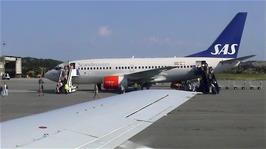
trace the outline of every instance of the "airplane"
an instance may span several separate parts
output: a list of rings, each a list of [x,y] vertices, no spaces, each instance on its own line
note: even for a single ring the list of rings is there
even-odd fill
[[[6,121],[0,123],[1,130],[0,149],[10,148],[73,148],[77,149],[86,148],[113,148],[117,147],[155,122],[190,99],[198,93],[193,92],[170,90],[141,90],[139,91],[131,92],[124,94],[86,102],[71,106],[42,113]]]
[[[166,82],[171,82],[173,83],[177,81],[194,79],[200,77],[197,73],[197,67],[199,64],[206,63],[215,70],[213,72],[219,72],[230,69],[239,65],[240,61],[256,56],[252,55],[237,58],[240,46],[240,43],[244,27],[247,15],[247,12],[238,12],[235,16],[218,37],[209,47],[208,49],[200,52],[183,57],[159,58],[124,58],[102,59],[91,59],[70,61],[57,66],[53,69],[45,73],[45,77],[53,81],[58,81],[59,79],[61,70],[67,65],[71,65],[72,69],[70,80],[75,84],[97,84],[100,88],[102,84],[105,89],[124,89],[131,85],[138,84],[142,88],[146,87],[148,89],[152,84]]]

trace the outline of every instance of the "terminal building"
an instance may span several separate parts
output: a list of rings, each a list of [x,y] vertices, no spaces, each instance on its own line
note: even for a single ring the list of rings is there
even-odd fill
[[[2,76],[3,74],[8,73],[11,78],[17,77],[21,77],[22,73],[22,59],[21,57],[11,56],[1,56],[0,59],[0,75]]]

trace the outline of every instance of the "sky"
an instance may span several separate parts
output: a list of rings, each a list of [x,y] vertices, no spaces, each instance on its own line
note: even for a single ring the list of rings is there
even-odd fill
[[[240,47],[239,56],[255,54],[255,60],[266,60],[265,32],[266,24],[265,5],[265,1],[157,1],[88,1],[84,0],[78,1],[64,1],[60,0],[54,1],[12,1],[1,0],[1,55],[26,56],[41,58],[50,58],[65,61],[92,58],[105,58],[136,57],[171,57],[175,56],[180,57],[192,54],[207,49],[231,20],[237,12],[243,11],[248,13]]]

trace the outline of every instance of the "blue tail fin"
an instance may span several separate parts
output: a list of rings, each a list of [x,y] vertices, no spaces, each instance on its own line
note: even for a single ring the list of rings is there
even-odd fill
[[[242,35],[244,27],[247,14],[247,12],[239,12],[232,20],[218,37],[211,45],[207,50],[197,53],[187,56],[188,57],[210,57],[229,58],[236,58],[238,53],[239,48]]]

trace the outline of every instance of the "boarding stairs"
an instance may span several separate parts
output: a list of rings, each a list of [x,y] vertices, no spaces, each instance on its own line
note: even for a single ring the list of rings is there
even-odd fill
[[[58,82],[64,82],[66,76],[67,79],[65,80],[67,80],[66,83],[68,87],[68,91],[66,92],[71,93],[77,91],[77,86],[74,86],[72,81],[73,79],[73,77],[75,77],[79,76],[78,70],[76,69],[74,69],[70,67],[68,70],[62,69],[61,68],[60,74],[58,80]]]
[[[78,75],[77,70],[72,68],[70,68],[67,75],[67,84],[69,89],[68,92],[71,93],[77,91],[77,86],[74,86],[72,82],[73,78],[73,77],[77,77]]]

